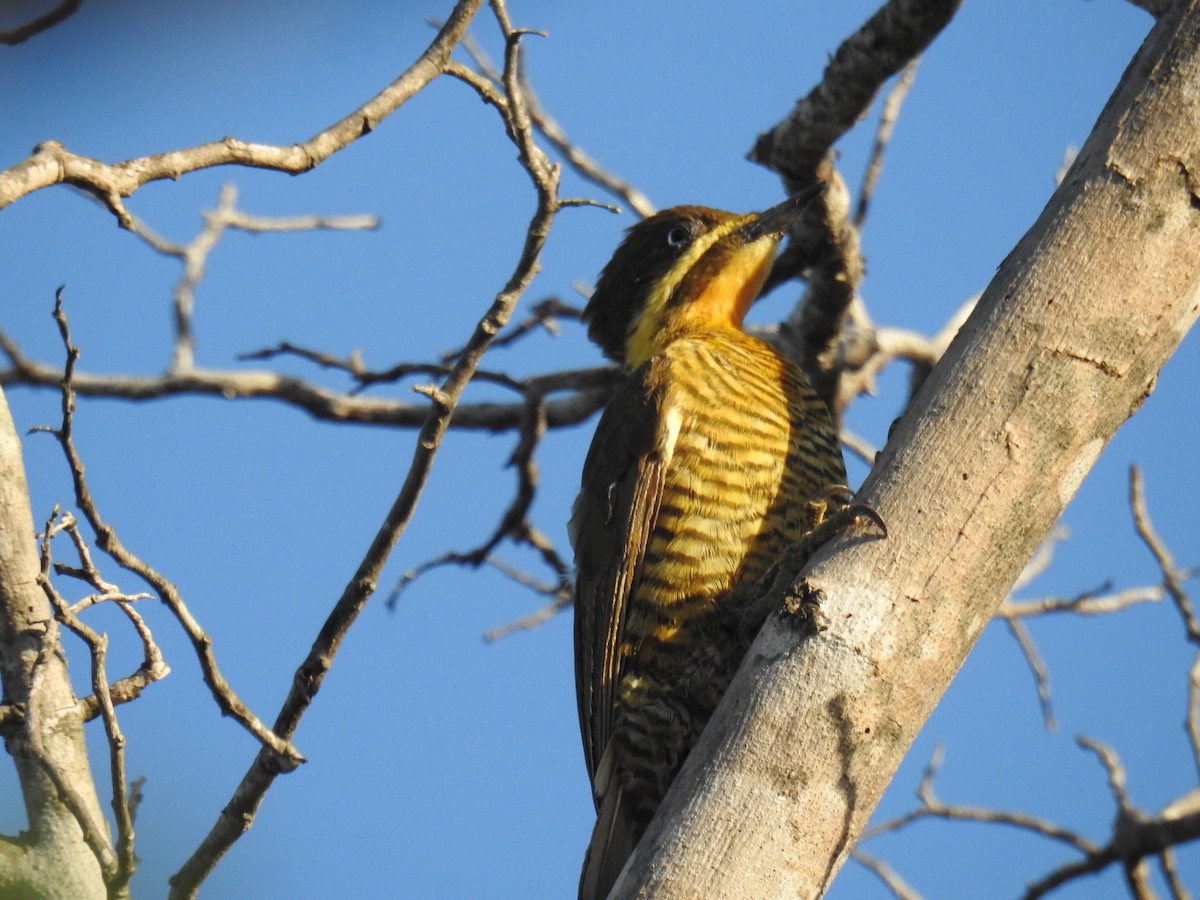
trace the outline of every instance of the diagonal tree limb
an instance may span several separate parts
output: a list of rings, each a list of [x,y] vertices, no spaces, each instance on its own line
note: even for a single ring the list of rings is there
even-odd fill
[[[49,602],[38,585],[39,562],[20,445],[4,395],[0,390],[0,676],[7,713],[2,717],[3,738],[14,764],[29,825],[24,840],[0,838],[0,893],[12,896],[68,896],[97,899],[105,896],[99,856],[93,851],[105,842],[97,827],[86,836],[79,822],[100,823],[104,820],[87,757],[81,711],[74,694]]]
[[[768,281],[768,288],[806,272],[809,282],[804,298],[781,329],[784,349],[797,360],[837,418],[840,414],[839,381],[842,361],[838,359],[838,339],[843,321],[851,313],[864,272],[858,224],[851,215],[849,192],[833,161],[831,146],[864,116],[882,86],[914,61],[951,20],[962,0],[888,0],[863,26],[841,44],[824,71],[821,81],[774,127],[759,136],[748,158],[780,174],[790,196],[820,183],[825,190],[799,217]],[[903,78],[894,94],[903,95]]]
[[[1200,313],[1200,171],[1200,0],[1188,0],[1161,17],[1130,65],[1068,175],[1038,220],[1015,248],[899,424],[858,496],[889,524],[886,542],[842,534],[816,556],[802,577],[804,590],[822,590],[828,629],[817,634],[781,617],[770,618],[615,887],[614,898],[708,896],[811,897],[827,889],[921,725],[1022,568],[1118,427],[1141,406],[1171,353]]]
[[[758,138],[748,158],[779,173],[787,183],[808,184],[834,143],[862,117],[883,84],[923,51],[951,20],[963,0],[889,0],[856,32],[844,41],[831,59],[819,84],[793,108],[786,117]]]

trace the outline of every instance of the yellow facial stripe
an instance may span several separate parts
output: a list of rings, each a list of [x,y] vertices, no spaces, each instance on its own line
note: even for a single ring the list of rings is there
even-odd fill
[[[631,370],[661,350],[659,338],[668,301],[678,284],[692,267],[714,243],[747,221],[750,217],[737,217],[719,225],[697,239],[678,260],[674,266],[655,286],[648,298],[635,330],[629,337],[626,344],[625,363]]]

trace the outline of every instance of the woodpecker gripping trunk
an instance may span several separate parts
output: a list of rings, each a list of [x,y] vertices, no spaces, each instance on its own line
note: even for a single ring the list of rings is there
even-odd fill
[[[836,433],[827,410],[799,369],[764,342],[741,331],[742,319],[766,277],[779,239],[799,210],[795,199],[760,215],[740,216],[692,206],[667,210],[634,227],[604,271],[585,313],[590,335],[608,354],[633,370],[602,415],[589,451],[571,524],[577,571],[575,602],[576,683],[583,741],[598,817],[581,878],[580,900],[601,900],[608,892],[728,685],[759,622],[748,621],[763,580],[788,548],[812,532],[822,510],[810,502],[826,488],[846,481]]]

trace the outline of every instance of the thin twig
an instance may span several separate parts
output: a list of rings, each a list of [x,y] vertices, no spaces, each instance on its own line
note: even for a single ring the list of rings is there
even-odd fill
[[[895,80],[883,104],[869,161],[863,179],[853,219],[854,224],[861,232],[882,170],[884,154],[894,132],[901,108],[915,80],[921,57],[916,55],[906,63]]]
[[[1104,768],[1108,779],[1109,788],[1115,802],[1120,810],[1131,806],[1127,792],[1126,783],[1126,776],[1124,768],[1114,750],[1106,745],[1096,740],[1082,735],[1076,742],[1082,747],[1089,750],[1095,754]]]
[[[32,37],[53,27],[71,16],[82,6],[83,0],[63,0],[59,5],[25,24],[16,28],[0,32],[0,44],[14,46],[27,40]]]
[[[447,377],[451,371],[451,366],[447,364],[415,363],[402,363],[385,370],[378,371],[367,368],[359,351],[355,350],[345,357],[337,357],[327,353],[299,346],[287,341],[283,341],[274,346],[239,354],[239,360],[267,360],[282,356],[294,356],[324,368],[339,370],[349,374],[358,384],[357,391],[373,385],[392,383],[407,378],[417,376]],[[499,372],[478,370],[473,380],[498,385],[525,395],[526,383]]]
[[[495,339],[492,349],[513,345],[519,340],[536,329],[541,329],[552,335],[557,336],[559,332],[558,322],[560,318],[578,321],[582,316],[582,308],[566,304],[555,297],[550,297],[535,304],[526,318]],[[443,354],[443,362],[447,364],[452,363],[462,352],[462,348]]]
[[[515,73],[521,34],[511,27],[501,0],[492,0],[491,6],[506,41],[504,86],[507,96],[503,121],[536,192],[538,203],[527,230],[524,246],[511,277],[478,323],[462,355],[440,387],[430,392],[431,405],[419,434],[405,481],[364,557],[331,610],[306,659],[300,664],[274,724],[277,734],[291,736],[317,694],[348,631],[375,590],[382,569],[397,541],[409,524],[458,401],[495,335],[507,324],[517,300],[524,293],[537,270],[539,257],[557,209],[558,168],[550,165],[541,151],[533,144]],[[273,756],[260,750],[215,824],[190,858],[172,878],[171,898],[193,897],[202,881],[251,823],[265,794],[281,770]],[[449,39],[449,47],[458,41],[475,10],[475,4],[465,0],[457,6],[435,43]]]
[[[1175,861],[1175,855],[1171,849],[1166,849],[1158,857],[1160,871],[1170,891],[1173,900],[1191,900],[1190,892],[1186,888],[1177,869]]]
[[[892,894],[900,900],[921,900],[921,894],[915,890],[890,866],[882,860],[875,857],[856,847],[851,853],[851,857],[878,877]]]
[[[511,571],[492,558],[493,551],[504,540],[530,545],[539,551],[544,561],[557,573],[557,585],[550,591],[556,599],[549,606],[513,624],[489,631],[484,638],[488,640],[546,621],[556,611],[570,603],[568,569],[551,542],[528,522],[528,512],[536,492],[538,476],[534,453],[546,430],[544,398],[537,390],[527,392],[527,416],[521,428],[518,444],[508,463],[518,471],[518,489],[491,536],[478,546],[467,552],[448,552],[406,571],[389,594],[386,603],[389,609],[394,609],[404,591],[416,580],[431,570],[448,565],[457,565],[474,568],[489,562],[511,575]],[[568,594],[565,600],[560,595]]]
[[[57,290],[54,315],[67,356],[62,382],[62,426],[52,432],[62,448],[72,474],[77,508],[82,512],[96,537],[97,546],[119,565],[147,582],[179,622],[192,643],[211,694],[224,714],[231,716],[280,758],[279,765],[293,768],[304,760],[290,743],[268,730],[243,702],[221,674],[212,647],[212,640],[191,614],[174,584],[124,546],[113,528],[103,520],[85,478],[83,463],[74,444],[72,432],[75,401],[73,374],[80,350],[72,343],[68,321],[62,305],[63,288]]]
[[[116,854],[114,860],[106,840],[100,850],[93,844],[94,838],[87,840],[101,867],[104,880],[110,896],[125,896],[136,865],[134,850],[135,836],[126,787],[125,739],[120,729],[109,690],[106,666],[108,636],[97,632],[82,622],[51,583],[49,574],[51,567],[51,541],[55,532],[57,509],[46,524],[41,543],[41,566],[37,581],[55,610],[56,619],[88,645],[91,663],[91,684],[103,721],[109,748],[111,803],[117,826]],[[90,820],[85,808],[71,805],[72,811],[86,835]]]
[[[1198,570],[1182,571],[1176,565],[1172,555],[1152,524],[1145,498],[1143,479],[1139,467],[1130,466],[1130,503],[1136,532],[1149,549],[1159,568],[1162,578],[1162,589],[1171,596],[1183,619],[1188,640],[1194,645],[1200,644],[1200,626],[1189,596],[1182,586],[1184,582],[1196,576]],[[1200,651],[1198,651],[1188,674],[1188,695],[1187,728],[1195,765],[1200,773]]]
[[[1017,601],[1007,597],[997,611],[997,616],[1009,619],[1028,618],[1050,614],[1065,613],[1089,616],[1104,615],[1125,610],[1140,604],[1160,602],[1165,595],[1163,589],[1157,585],[1133,587],[1118,591],[1109,591],[1109,585],[1103,585],[1096,589],[1085,591],[1074,597],[1046,597],[1038,599]]]
[[[604,167],[570,139],[558,121],[545,110],[530,83],[522,64],[518,74],[533,126],[562,156],[567,163],[583,178],[622,200],[638,215],[644,218],[654,214],[656,207],[640,190]],[[483,76],[496,84],[501,84],[502,75],[477,41],[468,34],[461,43]]]
[[[171,179],[205,168],[223,165],[241,165],[295,174],[308,171],[370,132],[443,71],[450,55],[483,0],[460,0],[445,26],[418,60],[388,86],[353,112],[305,141],[282,145],[271,145],[249,142],[230,137],[197,146],[111,164],[72,153],[57,141],[42,142],[29,158],[0,173],[0,208],[34,191],[59,183],[73,184],[93,194],[105,204],[125,227],[131,219],[121,200],[154,180]]]
[[[1047,731],[1055,731],[1056,723],[1051,696],[1048,670],[1038,651],[1026,626],[1020,619],[1013,617],[1004,617],[1005,622],[1018,644],[1034,677],[1044,724]]]
[[[1137,466],[1130,466],[1130,504],[1134,517],[1135,529],[1154,557],[1162,574],[1164,588],[1171,596],[1184,619],[1189,641],[1200,645],[1200,625],[1189,597],[1182,585],[1187,576],[1176,565],[1168,549],[1153,527],[1145,501],[1143,482],[1140,470]]]
[[[526,573],[499,560],[489,559],[490,563],[511,579],[534,592],[552,597],[551,602],[526,615],[485,632],[484,637],[485,641],[492,643],[517,632],[535,629],[546,622],[571,605],[573,601],[573,585],[563,571],[555,585],[537,581]]]

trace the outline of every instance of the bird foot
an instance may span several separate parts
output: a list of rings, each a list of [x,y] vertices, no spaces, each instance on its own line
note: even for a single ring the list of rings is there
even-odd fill
[[[853,497],[853,492],[845,485],[832,485],[823,489],[809,503],[812,528],[793,549],[806,554],[804,562],[824,544],[839,533],[870,523],[876,525],[881,539],[888,536],[887,528],[881,516],[871,507],[863,503],[849,502]]]
[[[788,547],[780,558],[760,580],[754,592],[755,599],[745,611],[739,632],[748,645],[757,634],[768,615],[780,607],[778,599],[782,593],[785,599],[782,610],[788,616],[799,616],[812,622],[818,631],[823,630],[819,605],[823,595],[805,581],[796,584],[798,575],[819,548],[840,533],[870,524],[877,528],[880,537],[887,538],[887,528],[879,514],[866,504],[850,502],[854,492],[844,485],[830,485],[818,492],[809,502],[811,529],[800,541]]]

